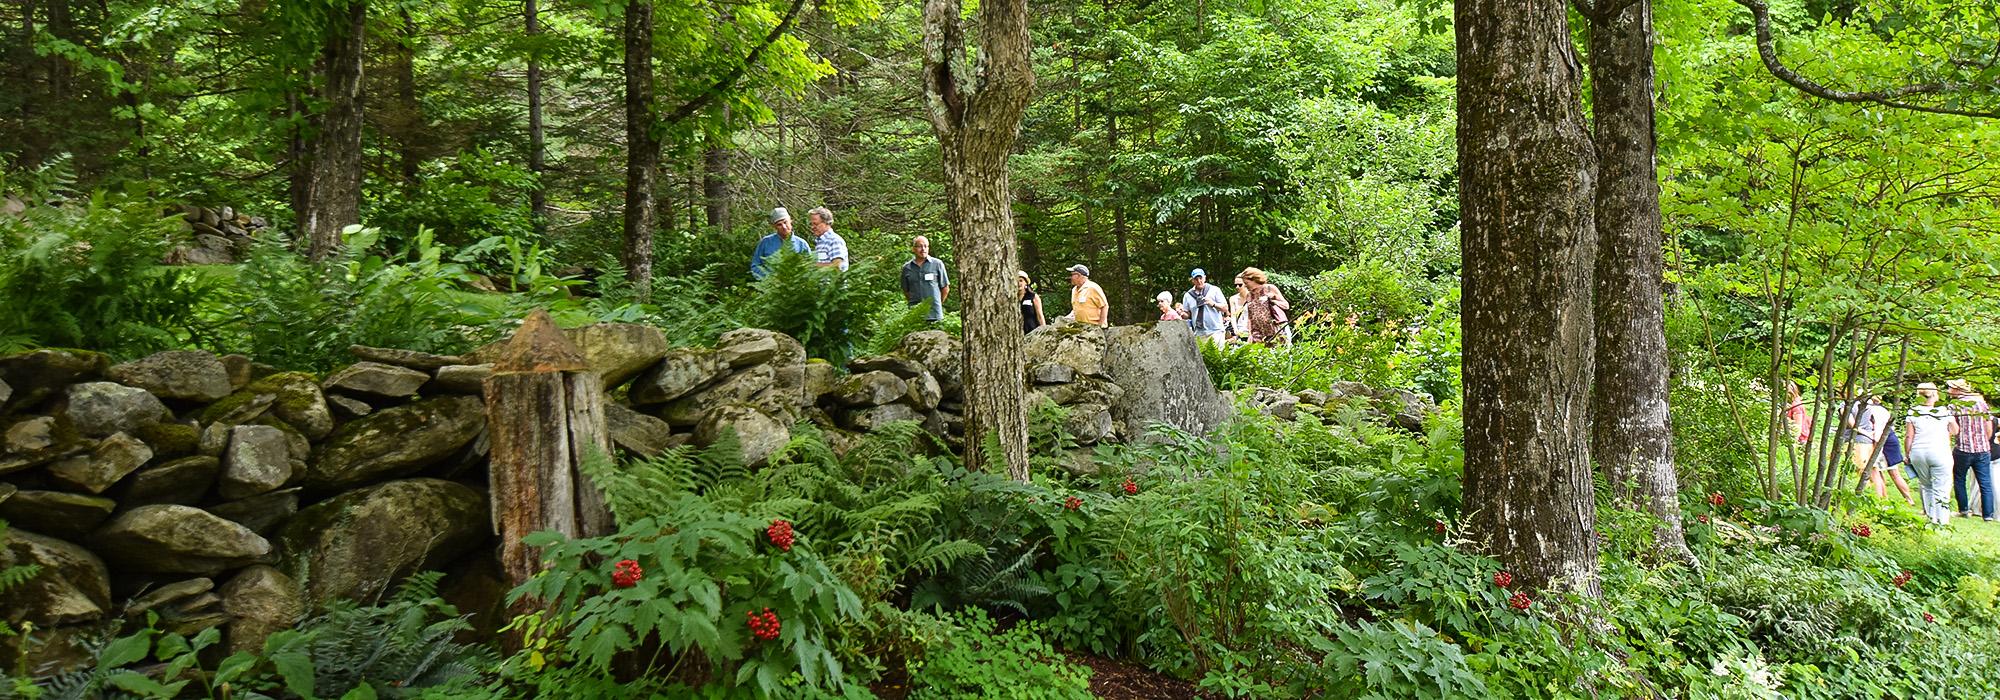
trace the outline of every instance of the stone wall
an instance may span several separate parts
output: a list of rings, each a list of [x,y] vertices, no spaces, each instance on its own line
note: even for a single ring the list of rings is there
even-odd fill
[[[209,207],[188,205],[167,213],[180,215],[183,229],[189,236],[189,241],[168,252],[163,262],[170,264],[225,264],[237,262],[247,256],[254,239],[269,224],[264,218],[240,212],[229,206]]]
[[[411,572],[446,570],[445,593],[467,611],[492,610],[502,594],[485,492],[486,418],[480,393],[499,344],[456,357],[355,346],[356,362],[324,377],[260,366],[248,358],[178,350],[119,364],[88,351],[41,350],[0,358],[0,517],[12,526],[0,550],[0,565],[37,564],[42,574],[0,598],[0,616],[32,623],[53,641],[32,663],[75,661],[74,641],[155,612],[167,629],[185,633],[220,626],[228,648],[252,648],[311,609],[337,599],[374,600]],[[818,425],[838,451],[885,423],[914,420],[952,446],[962,438],[960,341],[938,330],[912,333],[887,355],[856,358],[841,369],[807,356],[794,338],[754,328],[728,332],[713,348],[673,347],[660,329],[630,324],[600,324],[565,331],[603,380],[613,402],[606,411],[613,443],[624,452],[650,456],[682,444],[706,445],[734,432],[751,464],[764,464],[802,422]],[[1058,322],[1028,336],[1030,398],[1068,407],[1069,429],[1081,444],[1133,438],[1157,421],[1200,434],[1224,421],[1229,405],[1211,383],[1190,335],[1181,323],[1099,329]]]

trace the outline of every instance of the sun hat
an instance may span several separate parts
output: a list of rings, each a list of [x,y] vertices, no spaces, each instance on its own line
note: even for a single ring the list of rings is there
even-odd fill
[[[1971,391],[1971,387],[1968,381],[1964,379],[1952,379],[1946,381],[1946,388],[1969,392]]]

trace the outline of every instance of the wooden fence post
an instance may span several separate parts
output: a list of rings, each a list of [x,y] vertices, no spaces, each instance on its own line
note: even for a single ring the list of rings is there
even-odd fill
[[[604,395],[597,372],[591,371],[580,350],[563,335],[546,312],[538,309],[527,317],[496,360],[493,374],[484,381],[484,397],[491,440],[490,471],[492,524],[501,541],[500,563],[511,587],[520,585],[543,569],[538,551],[521,543],[522,536],[547,529],[573,538],[606,535],[615,529],[601,493],[578,469],[584,459],[611,455],[604,409]],[[512,611],[517,614],[535,609],[536,603],[525,600]]]

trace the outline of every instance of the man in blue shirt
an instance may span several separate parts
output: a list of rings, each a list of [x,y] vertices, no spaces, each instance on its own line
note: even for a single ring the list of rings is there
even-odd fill
[[[1218,346],[1222,345],[1223,322],[1228,310],[1228,301],[1219,289],[1206,283],[1206,272],[1200,268],[1194,268],[1190,274],[1192,286],[1183,296],[1182,305],[1187,311],[1189,325],[1194,334],[1202,340]]]
[[[814,251],[817,265],[821,267],[837,267],[844,272],[849,268],[849,254],[844,239],[831,229],[832,212],[824,207],[817,207],[809,211],[809,226],[815,237]]]
[[[791,235],[793,226],[788,212],[784,207],[772,209],[769,220],[774,232],[763,237],[758,243],[753,253],[750,270],[753,279],[763,279],[770,274],[769,258],[782,251],[790,251],[800,253],[809,253],[810,249],[802,238]]]

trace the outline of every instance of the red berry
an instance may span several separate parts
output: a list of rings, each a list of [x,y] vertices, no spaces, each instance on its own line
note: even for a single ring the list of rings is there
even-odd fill
[[[613,568],[612,579],[614,585],[620,588],[628,588],[633,586],[642,578],[643,570],[635,560],[625,559],[616,563]]]
[[[1495,585],[1502,588],[1506,588],[1510,587],[1513,581],[1513,576],[1510,572],[1504,571],[1499,571],[1494,574],[1492,580]]]
[[[1441,535],[1446,533],[1447,529],[1447,524],[1441,520],[1435,520],[1433,527],[1435,532]]]
[[[1136,495],[1139,490],[1138,486],[1134,480],[1128,478],[1128,479],[1123,482],[1122,489],[1129,495]]]
[[[1714,507],[1721,507],[1725,505],[1726,499],[1722,493],[1718,492],[1713,492],[1708,496],[1708,500]]]
[[[1926,622],[1930,622],[1934,623],[1936,620],[1933,614],[1926,612],[1923,613],[1923,617]]]
[[[1514,593],[1508,600],[1509,606],[1518,611],[1526,611],[1532,606],[1532,600],[1524,593]]]
[[[1082,503],[1080,498],[1075,496],[1070,496],[1063,501],[1063,506],[1069,510],[1077,510],[1081,508]]]
[[[746,612],[746,623],[753,636],[759,639],[766,640],[776,639],[780,635],[781,629],[781,624],[777,615],[768,608],[764,608],[761,615],[756,612]]]
[[[1698,522],[1702,524],[1709,524],[1710,520],[1709,515],[1703,514],[1697,517]]]
[[[1867,524],[1857,524],[1850,527],[1850,532],[1856,536],[1866,538],[1872,536],[1872,530]]]
[[[781,519],[776,519],[766,530],[768,540],[783,551],[789,551],[794,542],[793,528],[791,522]]]

